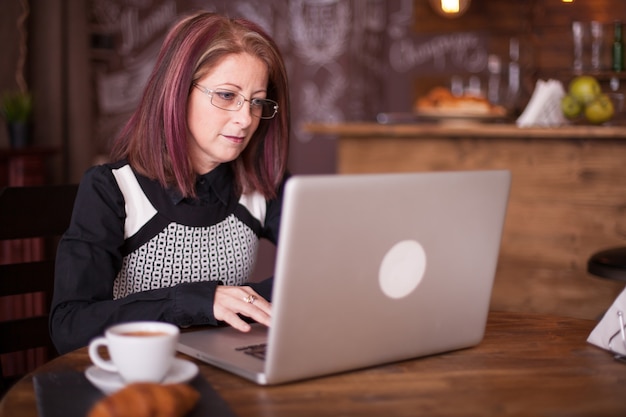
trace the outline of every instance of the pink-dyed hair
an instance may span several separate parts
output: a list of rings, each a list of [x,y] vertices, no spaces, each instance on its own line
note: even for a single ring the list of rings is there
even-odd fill
[[[232,54],[247,53],[259,58],[267,65],[269,76],[266,97],[279,103],[279,111],[273,119],[266,120],[262,119],[249,144],[237,159],[231,162],[239,192],[259,191],[267,198],[275,197],[278,184],[286,172],[290,126],[289,95],[286,69],[276,43],[257,25],[244,19],[230,19],[214,13],[200,12],[184,18],[172,27],[162,46],[155,67],[150,77],[139,105],[113,144],[111,154],[112,161],[127,159],[133,168],[142,174],[158,181],[165,187],[177,187],[185,197],[194,197],[196,174],[192,168],[187,149],[187,102],[193,82],[203,77],[226,56]]]

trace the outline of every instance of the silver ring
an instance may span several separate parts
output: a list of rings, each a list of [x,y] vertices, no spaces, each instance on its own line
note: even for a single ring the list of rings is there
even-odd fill
[[[253,295],[248,295],[242,298],[244,302],[252,304],[256,299],[257,298]]]

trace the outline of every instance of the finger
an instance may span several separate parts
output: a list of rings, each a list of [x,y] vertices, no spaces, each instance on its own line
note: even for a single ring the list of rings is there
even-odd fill
[[[243,332],[247,332],[251,330],[250,324],[240,318],[238,314],[230,310],[226,310],[222,316],[219,320],[223,321],[232,327],[238,330]]]
[[[248,317],[261,324],[270,327],[271,317],[259,309],[248,305],[248,306],[244,306],[240,309],[224,309],[220,315],[216,310],[216,318],[225,322],[238,330],[245,332],[249,331],[251,328],[250,324],[241,318],[240,315]],[[246,304],[250,303],[241,302]],[[220,318],[217,318],[219,314]]]
[[[222,321],[235,328],[241,331],[250,331],[250,325],[243,320],[238,314],[244,303],[228,291],[217,291],[215,297],[213,309],[214,311],[214,316],[217,320]]]
[[[245,316],[250,318],[259,323],[269,327],[271,324],[271,316],[265,312],[257,308],[246,307],[239,313]]]
[[[266,326],[270,326],[271,308],[271,304],[257,293],[249,287],[221,286],[216,289],[214,304],[214,315],[216,319],[223,321],[241,331],[248,331],[250,327],[238,314],[248,317]]]
[[[246,294],[243,298],[243,301],[253,305],[265,313],[266,315],[271,316],[271,304],[261,296],[249,287],[246,287]]]
[[[249,317],[257,322],[265,325],[270,327],[271,317],[271,304],[261,297],[255,295],[254,298],[246,297],[242,300],[244,303],[239,312],[243,315]]]

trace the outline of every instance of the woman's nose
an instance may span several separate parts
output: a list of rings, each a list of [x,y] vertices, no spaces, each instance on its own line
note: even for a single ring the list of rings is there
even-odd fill
[[[237,111],[233,112],[235,116],[234,117],[237,123],[243,126],[248,126],[251,124],[253,116],[251,112],[251,108],[249,102],[244,102],[243,104]]]

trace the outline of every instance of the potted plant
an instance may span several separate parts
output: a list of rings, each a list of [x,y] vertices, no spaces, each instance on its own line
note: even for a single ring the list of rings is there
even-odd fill
[[[6,121],[9,133],[9,137],[11,146],[17,148],[21,148],[26,147],[29,143],[29,123],[33,107],[32,95],[28,92],[16,91],[14,92],[8,92],[3,95],[0,100],[0,113]]]
[[[9,133],[10,146],[17,148],[22,148],[28,146],[30,141],[30,121],[33,108],[33,100],[26,81],[24,77],[24,67],[27,57],[28,48],[27,39],[27,27],[26,22],[30,12],[30,8],[27,0],[20,0],[22,8],[22,12],[18,19],[17,24],[19,36],[19,45],[18,49],[19,53],[15,70],[15,79],[18,90],[5,92],[0,98],[0,117],[3,117],[6,121]]]

